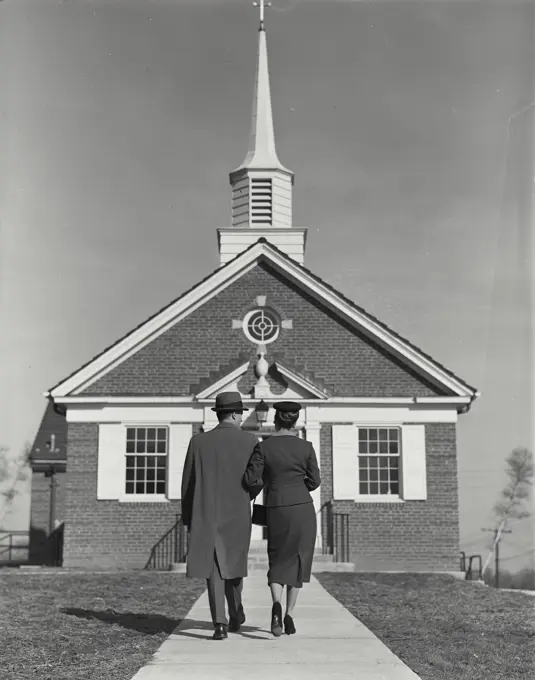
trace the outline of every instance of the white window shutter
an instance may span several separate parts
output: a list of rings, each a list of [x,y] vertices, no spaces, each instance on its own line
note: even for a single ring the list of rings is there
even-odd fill
[[[172,424],[169,428],[169,443],[168,466],[168,491],[167,495],[169,499],[181,499],[181,487],[183,468],[189,443],[192,436],[192,424]]]
[[[104,423],[99,425],[98,448],[97,487],[97,500],[118,500],[124,493],[125,486],[126,452],[126,429],[124,425],[115,423]]]
[[[358,490],[358,480],[357,469],[358,463],[357,448],[358,444],[357,439],[357,428],[353,425],[333,425],[332,430],[332,436],[333,496],[334,500],[355,500]]]
[[[404,500],[427,500],[426,465],[425,425],[403,425],[402,430],[402,458],[401,462],[402,472],[402,494]]]

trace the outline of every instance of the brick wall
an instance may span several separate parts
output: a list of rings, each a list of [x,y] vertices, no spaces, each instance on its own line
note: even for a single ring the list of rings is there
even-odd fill
[[[321,502],[322,506],[333,498],[333,485],[332,472],[333,468],[332,461],[332,428],[331,424],[322,424],[320,431],[320,468],[321,484],[320,488]]]
[[[459,571],[459,524],[456,446],[456,428],[454,424],[426,424],[427,500],[401,503],[356,503],[349,501],[337,501],[334,509],[350,513],[350,558],[358,571],[404,570],[415,571],[425,570],[448,571]],[[322,426],[321,452],[322,470],[328,469],[332,472],[332,446],[331,426]],[[329,479],[324,473],[322,477],[322,503],[329,499],[332,490],[332,473]]]
[[[427,570],[448,571],[457,570],[459,557],[457,475],[455,441],[455,424],[427,424],[426,429],[427,477],[427,501],[409,501],[402,504],[335,502],[335,508],[350,513],[350,557],[359,571],[394,570]],[[174,524],[176,514],[180,512],[180,502],[160,503],[119,503],[115,501],[96,501],[98,424],[71,423],[68,432],[69,459],[65,485],[67,489],[64,567],[115,568],[144,568],[154,543]],[[320,432],[322,485],[321,490],[322,504],[332,498],[332,426],[323,424]],[[201,430],[197,423],[193,428],[194,434]]]
[[[293,329],[281,329],[279,338],[267,346],[267,358],[271,362],[276,353],[279,359],[313,372],[328,385],[336,396],[431,396],[438,393],[436,389],[414,374],[397,360],[356,332],[265,264],[259,264],[237,281],[86,389],[82,394],[93,395],[189,395],[199,381],[236,358],[242,352],[254,360],[257,347],[247,339],[241,329],[232,329],[232,319],[240,319],[256,305],[255,300],[258,295],[267,295],[267,305],[274,308],[283,320],[292,319]]]
[[[256,305],[257,295],[267,295],[267,305],[274,308],[282,318],[293,322],[293,329],[282,329],[279,338],[267,347],[269,362],[275,358],[311,372],[336,396],[390,397],[395,396],[432,396],[438,391],[362,335],[356,332],[265,264],[259,264],[239,280],[83,391],[84,395],[190,395],[196,386],[244,354],[254,360],[257,347],[247,340],[241,329],[232,329],[232,320],[241,318]],[[457,473],[455,451],[455,428],[452,424],[427,426],[428,501],[392,505],[346,504],[351,514],[351,550],[358,569],[457,569],[458,543]],[[67,499],[64,566],[143,567],[155,542],[171,527],[181,503],[131,504],[96,500],[97,424],[70,424],[68,435]],[[323,425],[321,432],[322,503],[332,498],[332,427]],[[244,377],[244,389],[252,378]]]
[[[174,523],[180,510],[180,500],[167,503],[125,503],[97,500],[97,465],[98,425],[94,423],[68,423],[68,466],[66,476],[66,514],[68,519],[65,526],[63,566],[105,569],[144,568],[152,547]],[[194,425],[194,432],[199,431],[199,426]]]

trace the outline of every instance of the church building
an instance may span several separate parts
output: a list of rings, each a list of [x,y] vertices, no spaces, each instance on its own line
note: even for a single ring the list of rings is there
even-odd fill
[[[32,527],[45,537],[63,527],[63,567],[145,568],[158,541],[180,524],[181,473],[189,441],[193,434],[211,429],[218,423],[212,407],[219,392],[237,389],[248,409],[242,426],[263,438],[273,432],[273,402],[286,398],[303,403],[296,435],[312,442],[319,460],[322,484],[313,494],[318,520],[317,550],[354,564],[357,571],[401,570],[450,571],[459,570],[459,518],[456,428],[459,416],[466,413],[479,392],[306,268],[307,229],[292,225],[294,173],[281,163],[276,150],[269,81],[266,33],[261,21],[250,144],[244,162],[231,172],[231,225],[217,230],[219,266],[194,286],[46,392],[48,404],[33,450]],[[253,527],[253,541],[264,541],[261,528]]]

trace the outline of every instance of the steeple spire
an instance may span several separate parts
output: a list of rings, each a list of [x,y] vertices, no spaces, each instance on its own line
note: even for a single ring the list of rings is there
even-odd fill
[[[251,130],[249,147],[244,162],[229,174],[232,191],[232,229],[218,229],[221,265],[228,261],[261,237],[272,243],[303,264],[306,229],[292,229],[292,189],[295,175],[279,161],[276,149],[271,99],[266,34],[264,22],[264,9],[271,4],[263,0],[253,3],[260,8],[260,23],[258,35],[258,55],[254,92]]]
[[[245,160],[231,175],[243,169],[279,169],[293,176],[292,172],[283,166],[278,158],[276,151],[271,99],[266,34],[264,23],[264,1],[260,1],[260,20],[257,67],[253,103],[252,121],[249,148]]]

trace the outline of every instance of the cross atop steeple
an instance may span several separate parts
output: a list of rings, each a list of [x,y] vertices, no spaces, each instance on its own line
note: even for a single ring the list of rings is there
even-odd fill
[[[265,2],[265,0],[259,0],[259,2],[253,2],[253,6],[258,7],[259,7],[260,11],[260,30],[264,30],[264,10],[266,6],[270,7],[272,3],[270,2]]]

